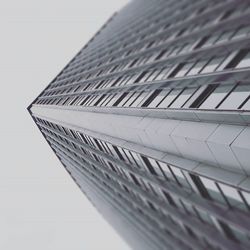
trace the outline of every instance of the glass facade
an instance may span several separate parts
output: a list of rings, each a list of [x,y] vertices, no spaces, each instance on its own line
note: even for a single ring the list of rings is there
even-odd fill
[[[72,178],[102,214],[104,203],[115,216],[112,221],[125,234],[126,230],[125,221],[134,229],[133,240],[127,239],[133,248],[138,249],[181,249],[208,249],[221,250],[250,249],[250,146],[249,142],[250,134],[249,126],[250,120],[250,5],[249,1],[223,0],[210,1],[204,0],[136,0],[129,3],[111,18],[33,102],[28,109],[39,129]],[[135,238],[139,244],[133,245]]]

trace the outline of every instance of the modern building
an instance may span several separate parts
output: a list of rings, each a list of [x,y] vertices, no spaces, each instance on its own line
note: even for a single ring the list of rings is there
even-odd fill
[[[36,124],[67,171],[93,204],[134,249],[149,250],[205,249],[228,250],[250,249],[250,68],[250,0],[133,0],[113,16],[68,64],[28,108]]]

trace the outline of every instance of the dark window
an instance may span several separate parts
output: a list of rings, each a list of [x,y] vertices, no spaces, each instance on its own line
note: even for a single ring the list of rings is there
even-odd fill
[[[197,46],[194,46],[193,50],[197,49],[203,46],[206,41],[207,41],[208,37],[204,37],[195,45]]]
[[[210,199],[209,193],[208,193],[207,189],[206,189],[198,176],[191,174],[189,174],[193,182],[202,196],[206,198]]]
[[[106,94],[102,94],[104,95],[101,95],[99,99],[93,104],[93,106],[97,106],[103,99],[104,97],[105,99]]]
[[[162,90],[158,89],[154,91],[145,101],[142,105],[142,107],[146,107],[154,100],[157,95],[158,97],[158,95],[161,91]]]
[[[150,162],[149,162],[148,158],[144,157],[145,156],[141,156],[141,157],[145,164],[150,173],[157,176],[157,174],[154,169]]]
[[[238,68],[249,67],[250,65],[250,54],[249,50],[243,50],[239,51],[236,55],[229,63],[225,68],[227,69],[230,68]]]
[[[119,103],[126,97],[128,93],[126,92],[122,94],[116,101],[112,106],[118,106]]]
[[[138,76],[134,82],[136,83],[140,81],[148,72],[149,71],[145,71],[143,72]]]
[[[179,65],[175,67],[175,68],[171,73],[170,75],[169,73],[169,78],[175,77],[178,72],[184,67],[185,63],[180,63]]]

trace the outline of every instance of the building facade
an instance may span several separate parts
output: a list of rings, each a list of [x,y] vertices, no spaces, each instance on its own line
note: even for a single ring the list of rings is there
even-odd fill
[[[80,188],[94,205],[134,249],[148,250],[169,249],[204,249],[227,250],[250,249],[250,62],[250,0],[134,0],[112,16],[100,30],[35,100],[28,109],[38,127],[65,168]]]

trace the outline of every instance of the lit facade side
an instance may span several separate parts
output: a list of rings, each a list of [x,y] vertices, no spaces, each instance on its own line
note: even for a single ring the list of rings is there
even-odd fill
[[[65,168],[82,191],[86,195],[96,208],[134,249],[148,250],[177,249],[208,249],[221,250],[250,249],[250,62],[250,1],[242,0],[134,0],[112,16],[100,30],[88,43],[68,64],[27,109],[45,138]]]

